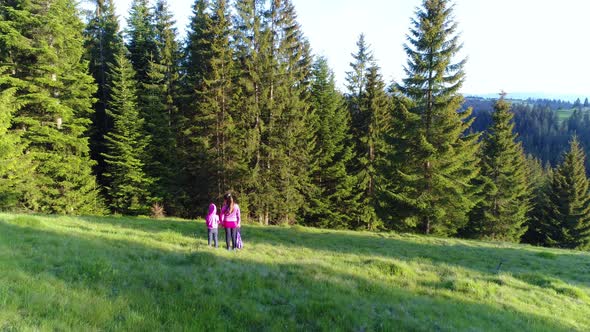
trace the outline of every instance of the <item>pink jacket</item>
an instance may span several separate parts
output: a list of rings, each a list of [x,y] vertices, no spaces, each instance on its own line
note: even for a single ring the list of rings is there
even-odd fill
[[[218,227],[219,221],[219,217],[216,212],[217,212],[216,206],[214,204],[210,204],[209,209],[208,215],[205,218],[208,229],[217,229]]]
[[[230,214],[228,210],[230,209],[226,206],[223,206],[221,210],[221,221],[222,225],[226,228],[233,228],[240,227],[241,225],[241,221],[240,210],[238,204],[234,204],[234,209],[232,213]]]

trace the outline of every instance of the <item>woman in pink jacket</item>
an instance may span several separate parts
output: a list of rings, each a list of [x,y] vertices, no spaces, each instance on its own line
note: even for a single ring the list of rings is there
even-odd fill
[[[224,201],[223,206],[221,210],[221,223],[225,229],[226,239],[226,248],[230,251],[230,236],[231,238],[232,246],[231,250],[236,248],[237,235],[238,231],[241,226],[241,222],[240,211],[238,204],[234,202],[233,196],[229,193],[224,195]]]

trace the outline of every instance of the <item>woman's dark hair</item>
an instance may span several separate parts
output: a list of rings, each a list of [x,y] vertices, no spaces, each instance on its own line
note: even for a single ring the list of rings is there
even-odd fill
[[[230,194],[232,193],[226,193],[224,196],[224,205],[226,206],[226,210],[225,211],[226,215],[233,213],[235,201],[234,203],[234,197]]]

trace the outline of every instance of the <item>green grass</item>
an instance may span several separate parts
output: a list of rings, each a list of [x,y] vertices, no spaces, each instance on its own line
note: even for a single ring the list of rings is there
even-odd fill
[[[564,121],[570,118],[572,114],[574,111],[574,109],[560,109],[555,111],[557,115],[559,121]]]
[[[55,330],[211,331],[222,330],[276,331],[280,330],[369,331],[419,330],[428,331],[586,331],[590,329],[590,253],[545,249],[501,243],[477,242],[389,233],[381,234],[323,230],[300,227],[263,227],[246,225],[243,230],[245,249],[235,252],[207,247],[204,222],[167,219],[31,216],[0,214],[0,331]]]
[[[562,122],[570,118],[570,115],[571,117],[573,112],[574,114],[574,110],[573,108],[571,109],[560,109],[555,111],[555,112],[557,115],[557,119],[561,122]]]
[[[574,108],[570,109],[561,109],[555,110],[556,113],[559,121],[562,122],[569,119],[572,115],[576,109],[577,108]],[[582,108],[582,111],[586,112],[590,110],[589,108]]]

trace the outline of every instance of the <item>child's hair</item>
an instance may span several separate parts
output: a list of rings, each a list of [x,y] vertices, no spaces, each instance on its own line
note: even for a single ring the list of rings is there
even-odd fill
[[[226,193],[224,196],[224,204],[226,208],[225,212],[226,214],[230,214],[233,213],[234,207],[234,199],[231,193]]]
[[[213,219],[212,218],[216,215],[216,211],[217,209],[215,204],[213,203],[212,202],[209,206],[209,210],[207,215],[206,217],[206,221],[209,223],[211,223]]]

